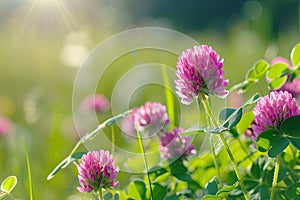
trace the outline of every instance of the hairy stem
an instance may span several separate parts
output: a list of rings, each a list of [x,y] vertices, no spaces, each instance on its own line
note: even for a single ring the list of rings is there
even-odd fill
[[[153,196],[152,185],[149,173],[147,161],[144,149],[144,147],[140,133],[137,126],[136,125],[136,129],[138,140],[138,144],[139,142],[140,149],[142,153],[145,166],[147,174],[147,178],[149,183],[150,189],[151,200],[153,199]]]
[[[219,135],[221,140],[222,141],[228,155],[230,159],[234,169],[236,175],[238,179],[238,181],[243,192],[244,196],[246,200],[250,200],[246,189],[242,179],[242,177],[238,169],[238,166],[228,145],[226,140],[223,134],[224,133],[220,133]],[[213,115],[210,107],[206,97],[205,94],[202,93],[202,99],[204,107],[208,115],[212,122],[214,127],[218,127],[217,121],[215,119]]]
[[[276,159],[276,161],[274,173],[272,187],[271,191],[270,200],[273,200],[274,199],[275,191],[277,184],[278,177],[280,165],[280,155],[278,155]]]
[[[216,152],[214,147],[213,136],[213,134],[210,138],[210,147],[212,152],[214,164],[216,169],[217,174],[217,178],[220,187],[222,186],[222,182],[220,170],[219,164],[217,158]],[[213,124],[213,125],[215,128],[217,124],[215,120],[214,122],[210,116],[209,118],[210,114],[208,113],[207,113],[206,118],[208,124],[214,123]],[[202,94],[202,102],[206,112],[207,112],[209,111],[205,108],[208,106],[209,106],[205,96],[206,95]],[[200,103],[198,106],[200,107]],[[209,110],[210,112],[212,111],[210,110]]]

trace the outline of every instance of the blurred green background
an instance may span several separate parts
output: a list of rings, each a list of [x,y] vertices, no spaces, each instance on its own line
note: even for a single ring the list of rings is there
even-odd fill
[[[32,168],[34,193],[35,199],[60,199],[75,198],[70,196],[78,193],[76,189],[77,184],[76,170],[73,166],[61,172],[51,181],[45,180],[48,174],[58,162],[68,154],[78,138],[73,122],[72,109],[72,90],[77,70],[93,48],[107,38],[122,31],[138,27],[153,26],[169,28],[183,33],[193,38],[201,44],[211,45],[225,60],[224,69],[226,78],[230,79],[230,86],[243,80],[245,72],[256,60],[263,58],[270,62],[277,55],[288,58],[291,47],[299,41],[299,2],[295,0],[271,0],[251,1],[231,0],[227,1],[219,0],[190,0],[186,1],[176,0],[171,1],[163,0],[142,1],[137,0],[0,0],[0,115],[7,117],[14,123],[15,127],[13,134],[6,136],[0,136],[0,180],[14,173],[20,180],[13,195],[18,199],[28,199],[27,168],[21,137],[24,136],[29,152]],[[106,76],[105,82],[98,87],[98,92],[105,94],[109,99],[114,85],[121,73],[117,68],[111,68],[110,76]],[[143,93],[141,88],[142,98],[133,101],[133,105],[142,105],[153,93]],[[110,112],[99,116],[99,121],[109,117]],[[123,63],[124,68],[136,62],[130,60]],[[171,56],[172,61],[175,69],[176,58]],[[121,187],[127,184],[123,181]]]

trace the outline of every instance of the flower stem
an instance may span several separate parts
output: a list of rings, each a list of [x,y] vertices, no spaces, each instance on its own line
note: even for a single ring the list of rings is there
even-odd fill
[[[248,200],[249,200],[249,197],[247,191],[243,182],[242,177],[239,172],[237,164],[229,147],[223,134],[224,133],[220,133],[220,137],[223,143],[228,155],[229,156],[237,177],[239,183],[244,194],[245,199]]]
[[[217,179],[219,183],[219,186],[222,186],[222,181],[221,177],[220,168],[218,162],[217,157],[214,146],[213,140],[213,136],[211,136],[210,139],[210,147],[212,152],[214,164],[216,169],[217,175]],[[211,112],[210,113],[210,114],[208,113],[206,120],[207,120],[208,124],[210,124],[210,120],[212,122],[214,127],[218,126],[217,125],[216,121],[213,121],[214,120],[210,117],[208,116],[212,115],[211,110],[205,109],[210,106],[209,105],[206,98],[204,94],[202,92],[202,102],[206,112]]]
[[[136,125],[136,129],[138,140],[139,145],[142,153],[145,166],[147,174],[147,178],[149,183],[150,189],[151,200],[153,199],[153,194],[151,181],[149,173],[148,166],[145,153],[143,144],[141,136],[137,126]]]
[[[280,155],[278,155],[276,159],[276,161],[274,173],[272,187],[270,198],[270,200],[273,200],[274,199],[275,191],[277,184],[278,177],[280,165]]]
[[[103,196],[102,189],[101,187],[97,192],[97,195],[99,200],[103,200]]]
[[[236,162],[231,151],[223,134],[224,133],[220,133],[219,135],[221,140],[222,141],[225,148],[233,166],[236,175],[241,188],[243,192],[244,196],[246,200],[250,200],[246,189],[242,179],[242,177],[239,172],[237,163]],[[205,94],[202,93],[202,99],[204,106],[205,109],[208,115],[212,122],[214,127],[218,127],[218,126],[217,122],[213,116],[212,112],[206,97]]]

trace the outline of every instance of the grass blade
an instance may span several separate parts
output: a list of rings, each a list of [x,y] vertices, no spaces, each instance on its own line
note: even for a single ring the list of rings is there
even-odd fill
[[[33,194],[32,179],[31,172],[30,161],[28,153],[28,150],[23,136],[22,139],[22,144],[23,142],[26,158],[27,168],[28,172],[29,188],[30,200],[33,200]]]

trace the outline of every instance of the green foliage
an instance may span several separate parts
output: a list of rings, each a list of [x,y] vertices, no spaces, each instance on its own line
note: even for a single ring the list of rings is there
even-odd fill
[[[3,192],[7,194],[10,194],[15,187],[17,183],[17,177],[15,176],[10,176],[8,177],[2,181],[0,189],[2,193]]]
[[[28,174],[29,190],[29,199],[32,200],[33,200],[33,189],[32,182],[31,169],[30,160],[29,158],[27,146],[23,137],[22,136],[22,140],[24,147],[26,158],[27,168]]]
[[[233,86],[230,90],[237,90],[241,92],[245,92],[249,90],[252,85],[257,82],[262,78],[264,77],[269,67],[269,65],[266,61],[261,59],[262,60],[258,60],[247,72],[245,77],[245,81],[243,81],[243,82]]]
[[[2,181],[0,188],[0,200],[3,200],[7,198],[14,199],[11,197],[11,193],[17,184],[17,177],[15,176],[10,176],[6,178]]]
[[[48,175],[47,180],[48,180],[52,179],[57,172],[66,167],[71,163],[75,162],[76,161],[81,158],[84,153],[83,152],[75,153],[79,146],[88,140],[92,140],[99,132],[107,126],[111,126],[119,120],[123,118],[132,111],[130,110],[125,112],[108,119],[97,127],[96,129],[82,137],[76,144],[69,155],[56,166],[52,172]]]
[[[290,55],[290,59],[294,68],[298,68],[300,65],[300,43],[299,43],[295,45],[292,50]]]
[[[205,194],[203,198],[201,199],[210,200],[220,200],[225,198],[229,192],[230,192],[235,188],[237,187],[238,183],[233,184],[235,185],[229,186],[231,185],[223,186],[223,187],[219,189],[217,183],[216,179],[214,176],[205,186]]]
[[[145,199],[146,189],[146,184],[141,180],[135,180],[133,181],[128,185],[127,192],[129,198],[134,199]]]

